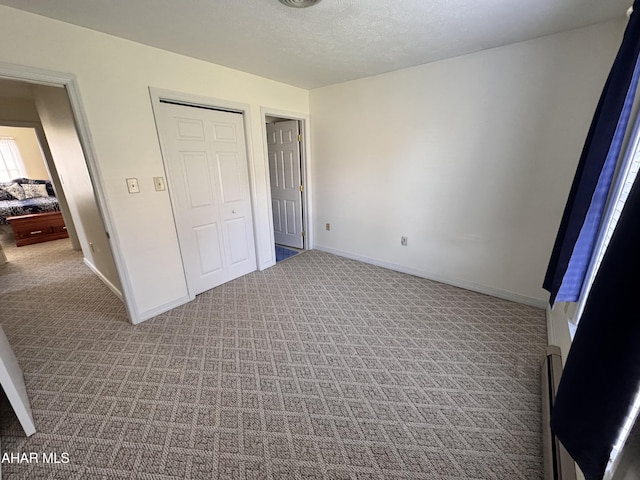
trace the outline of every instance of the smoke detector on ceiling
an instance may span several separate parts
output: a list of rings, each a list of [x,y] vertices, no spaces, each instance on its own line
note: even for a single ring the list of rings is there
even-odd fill
[[[287,6],[295,8],[304,8],[312,6],[320,2],[322,0],[279,0],[280,2],[281,3]]]

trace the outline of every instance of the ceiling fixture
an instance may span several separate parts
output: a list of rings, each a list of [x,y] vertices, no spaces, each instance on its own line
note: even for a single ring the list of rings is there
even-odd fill
[[[280,2],[281,3],[287,6],[295,8],[304,8],[312,6],[320,2],[322,0],[279,0]]]

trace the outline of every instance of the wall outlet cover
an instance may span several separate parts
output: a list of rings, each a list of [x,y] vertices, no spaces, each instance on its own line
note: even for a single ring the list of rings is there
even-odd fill
[[[128,178],[126,179],[128,191],[130,193],[139,193],[140,191],[139,187],[138,180],[137,178]]]
[[[165,180],[164,177],[153,177],[154,184],[156,192],[157,191],[164,191],[166,188]]]

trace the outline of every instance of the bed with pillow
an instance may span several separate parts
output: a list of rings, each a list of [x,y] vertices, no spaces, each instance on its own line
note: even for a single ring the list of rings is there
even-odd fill
[[[24,178],[20,178],[7,182],[0,182],[0,225],[6,225],[8,217],[57,211],[60,210],[58,201],[55,195],[52,184],[49,180],[40,180]]]

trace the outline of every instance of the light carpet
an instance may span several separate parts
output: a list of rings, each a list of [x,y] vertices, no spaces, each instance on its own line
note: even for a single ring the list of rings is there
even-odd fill
[[[3,463],[4,479],[475,479],[542,479],[540,392],[539,367],[547,341],[544,311],[316,251],[303,253],[264,271],[252,273],[201,295],[191,303],[134,327],[127,322],[123,305],[83,264],[81,256],[64,240],[6,250],[11,263],[0,266],[0,321],[23,369],[37,428],[37,434],[26,439],[5,398],[0,401],[0,431],[4,453],[45,452],[68,455],[68,463]]]

